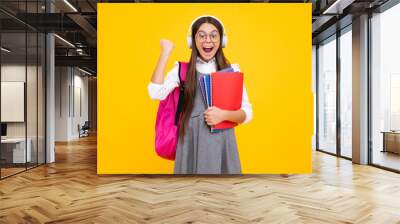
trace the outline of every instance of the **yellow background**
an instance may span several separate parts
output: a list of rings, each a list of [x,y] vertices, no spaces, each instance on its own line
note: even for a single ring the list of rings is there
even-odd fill
[[[159,4],[155,3],[123,4],[98,3],[98,164],[97,169],[99,174],[156,174],[173,173],[173,161],[169,161],[157,156],[154,149],[154,128],[158,101],[152,101],[148,95],[147,87],[160,52],[160,38],[167,38],[176,44],[167,67],[167,72],[172,68],[174,61],[188,61],[190,53],[186,40],[189,25],[195,17],[205,14],[217,16],[224,24],[228,38],[228,44],[224,51],[230,63],[238,63],[245,76],[245,83],[250,101],[253,106],[253,120],[249,123],[235,128],[243,173],[261,174],[266,173],[311,173],[311,150],[313,127],[313,108],[311,64],[311,4],[271,4],[265,3],[229,4]]]

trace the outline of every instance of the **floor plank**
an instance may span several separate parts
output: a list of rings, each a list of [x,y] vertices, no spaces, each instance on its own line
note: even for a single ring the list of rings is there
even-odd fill
[[[318,152],[313,153],[313,175],[291,175],[287,177],[278,175],[206,176],[175,177],[171,175],[96,175],[96,135],[66,144],[56,144],[56,163],[42,166],[0,181],[0,223],[400,223],[400,175],[373,167],[353,164],[349,161]]]

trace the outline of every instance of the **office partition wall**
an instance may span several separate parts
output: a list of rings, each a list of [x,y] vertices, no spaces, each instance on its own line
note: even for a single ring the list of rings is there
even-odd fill
[[[41,164],[45,163],[45,51],[45,34],[35,28],[24,22],[23,18],[30,13],[36,13],[43,12],[44,8],[40,7],[44,4],[44,1],[21,1],[17,2],[3,1],[0,4],[1,9],[0,14],[1,23],[0,36],[1,53],[0,60],[1,71],[0,75],[1,87],[1,101],[0,109],[1,113],[0,118],[2,126],[2,137],[0,147],[0,179],[4,178],[37,166]],[[16,7],[17,15],[7,12],[6,8],[11,6]]]
[[[11,33],[2,32],[1,37],[2,54],[1,59],[1,97],[2,101],[1,106],[1,123],[6,126],[6,131],[3,131],[0,147],[1,153],[1,177],[8,176],[25,170],[27,165],[31,160],[31,139],[27,142],[26,104],[27,74],[26,57],[26,32],[9,32]]]

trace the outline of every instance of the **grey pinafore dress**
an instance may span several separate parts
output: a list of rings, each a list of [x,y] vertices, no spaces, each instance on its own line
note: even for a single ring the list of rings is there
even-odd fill
[[[185,133],[184,140],[179,139],[176,151],[176,155],[174,167],[174,174],[241,174],[241,166],[238,153],[236,140],[234,130],[233,128],[224,130],[216,133],[211,133],[210,128],[205,121],[203,114],[207,107],[202,98],[200,87],[197,79],[205,74],[197,72],[196,83],[196,90],[193,108]]]

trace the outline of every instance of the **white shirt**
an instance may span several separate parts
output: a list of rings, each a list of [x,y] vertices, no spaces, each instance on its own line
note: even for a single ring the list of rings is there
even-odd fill
[[[175,62],[173,69],[168,72],[163,84],[159,84],[151,82],[149,83],[148,88],[149,96],[154,100],[164,100],[173,89],[179,86],[179,78],[178,73],[179,67],[179,63]],[[201,73],[206,74],[216,71],[217,67],[216,62],[214,58],[207,63],[199,58],[196,61],[196,70]],[[243,84],[243,89],[241,109],[245,112],[246,116],[245,120],[242,124],[248,123],[252,118],[252,106],[249,101],[246,89]],[[239,64],[231,64],[231,66],[235,72],[240,72]]]

